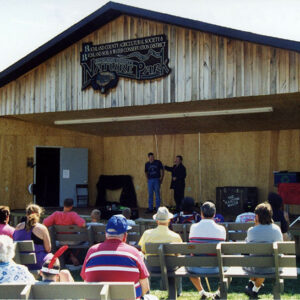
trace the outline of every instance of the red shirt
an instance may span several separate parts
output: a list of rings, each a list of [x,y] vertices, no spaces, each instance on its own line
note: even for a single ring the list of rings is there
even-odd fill
[[[43,224],[48,227],[52,226],[53,225],[76,225],[80,227],[81,227],[85,224],[85,220],[79,216],[76,212],[71,211],[69,212],[57,211],[53,213],[48,217],[44,219]]]
[[[87,282],[99,282],[103,281],[110,282],[135,282],[136,296],[138,300],[142,296],[142,292],[139,280],[149,277],[149,273],[139,252],[137,249],[117,239],[108,239],[104,242],[93,246],[88,250],[81,272],[81,277]]]

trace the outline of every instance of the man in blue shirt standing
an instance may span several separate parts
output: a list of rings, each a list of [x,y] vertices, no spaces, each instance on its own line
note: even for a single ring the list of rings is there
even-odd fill
[[[148,208],[146,212],[151,214],[154,210],[153,209],[153,192],[155,192],[156,204],[155,212],[159,207],[160,205],[160,186],[163,180],[164,174],[164,169],[162,164],[160,160],[155,160],[154,155],[151,151],[149,154],[148,152],[148,157],[149,161],[145,164],[145,174],[147,179],[148,185]]]

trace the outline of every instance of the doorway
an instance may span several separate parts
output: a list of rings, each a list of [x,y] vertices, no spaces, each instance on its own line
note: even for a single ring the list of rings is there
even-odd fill
[[[77,200],[78,196],[76,186],[81,184],[88,185],[88,148],[75,148],[53,147],[48,147],[36,146],[35,155],[35,203],[43,207],[63,207],[64,198],[72,198],[74,201],[74,207],[78,207],[78,202]],[[88,199],[84,205],[88,206]]]
[[[36,159],[35,182],[36,186],[35,197],[35,203],[43,207],[55,207],[59,206],[60,180],[60,148],[50,147],[36,147]]]

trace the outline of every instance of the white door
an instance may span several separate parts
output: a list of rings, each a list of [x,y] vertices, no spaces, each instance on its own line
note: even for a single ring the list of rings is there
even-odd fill
[[[61,148],[60,151],[60,206],[63,206],[64,199],[68,198],[72,198],[74,201],[74,207],[78,206],[77,205],[76,192],[76,184],[88,184],[88,148]]]

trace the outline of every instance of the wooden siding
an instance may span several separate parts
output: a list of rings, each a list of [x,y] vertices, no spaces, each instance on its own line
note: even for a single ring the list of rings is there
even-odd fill
[[[147,160],[147,153],[152,151],[165,165],[172,165],[176,155],[182,155],[184,164],[187,169],[187,174],[185,195],[194,197],[197,202],[209,200],[215,201],[216,196],[215,191],[217,186],[256,186],[259,190],[259,201],[267,201],[268,191],[277,191],[273,184],[273,171],[280,170],[287,170],[294,171],[300,169],[300,130],[284,130],[280,131],[270,131],[250,132],[171,135],[149,136],[121,137],[112,137],[104,138],[104,150],[103,173],[109,175],[117,175],[124,174],[133,175],[139,207],[147,207],[147,186],[144,171],[144,165]],[[162,189],[163,205],[174,205],[173,196],[173,191],[169,189],[171,177],[170,173],[166,171]]]
[[[212,99],[218,99],[257,95],[265,95],[296,92],[300,91],[300,53],[226,38],[206,33],[128,16],[121,16],[58,54],[24,75],[0,89],[0,115],[6,115],[102,108],[118,107]],[[81,84],[82,78],[79,57],[83,42],[91,42],[99,44],[143,37],[157,34],[166,34],[169,42],[169,65],[172,70],[170,75],[164,78],[142,82],[121,78],[116,88],[106,95],[101,94],[91,88],[81,91]]]
[[[94,136],[86,134],[82,134],[71,131],[56,129],[49,127],[10,119],[0,118],[0,193],[1,205],[8,205],[13,209],[24,209],[26,205],[32,201],[32,195],[29,194],[27,188],[29,184],[33,182],[33,169],[26,167],[27,157],[34,157],[34,146],[41,146],[85,147],[89,149],[89,172],[88,170],[89,183],[90,203],[95,204],[97,195],[96,186],[99,176],[102,172],[103,152],[103,138],[98,136]]]
[[[78,133],[0,117],[0,197],[2,205],[8,205],[13,209],[21,209],[33,199],[27,190],[28,184],[33,181],[33,170],[26,167],[27,157],[34,157],[34,146],[49,146],[84,147],[89,149],[89,173],[90,199],[91,206],[96,203],[96,185],[99,175],[132,175],[138,199],[138,207],[147,207],[147,186],[144,171],[144,165],[147,160],[147,153],[151,151],[166,165],[172,165],[175,155],[179,154],[183,155],[183,162],[187,169],[186,190],[185,194],[194,197],[198,203],[209,199],[215,201],[215,187],[220,186],[257,186],[259,190],[259,201],[266,200],[268,192],[277,190],[273,187],[273,170],[286,170],[295,171],[300,169],[300,130],[263,131],[255,132],[221,133],[187,134],[148,136],[108,137],[102,137]],[[170,173],[166,171],[162,189],[163,205],[173,205],[173,191],[169,189],[171,177]],[[107,191],[108,200],[117,201],[121,191],[112,192]]]

